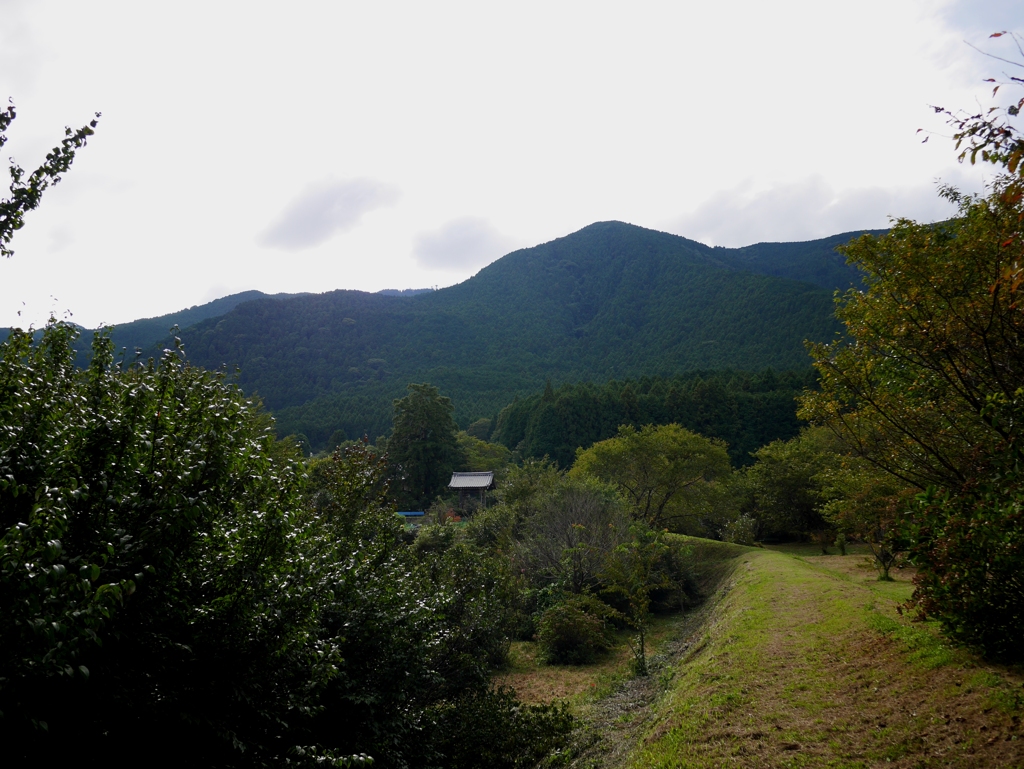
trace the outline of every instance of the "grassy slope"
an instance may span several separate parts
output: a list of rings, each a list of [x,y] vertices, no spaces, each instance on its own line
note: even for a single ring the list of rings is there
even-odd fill
[[[1024,676],[1017,670],[986,664],[968,652],[948,647],[931,624],[912,623],[894,609],[911,594],[910,575],[898,573],[896,583],[879,583],[864,554],[817,556],[814,548],[787,548],[788,553],[693,540],[707,567],[702,582],[715,593],[699,610],[682,616],[657,618],[652,636],[653,672],[647,679],[630,679],[627,674],[628,651],[623,647],[599,665],[582,668],[543,666],[536,661],[531,644],[516,644],[513,667],[502,678],[530,702],[568,698],[589,726],[578,742],[573,767],[864,767],[1024,767]]]
[[[655,715],[628,765],[639,767],[804,766],[865,767],[884,765],[911,767],[950,766],[1024,766],[1024,734],[1019,723],[1024,695],[1020,673],[984,664],[966,652],[952,650],[942,643],[931,626],[911,623],[895,614],[895,605],[910,595],[910,582],[878,583],[870,570],[856,568],[865,561],[858,556],[800,557],[779,552],[750,550],[742,556],[707,621],[675,667],[673,679],[654,706]]]

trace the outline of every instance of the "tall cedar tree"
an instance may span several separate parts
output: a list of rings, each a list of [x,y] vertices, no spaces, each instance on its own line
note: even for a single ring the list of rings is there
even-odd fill
[[[395,478],[399,507],[422,509],[430,504],[431,500],[446,489],[452,473],[461,463],[463,458],[457,439],[458,427],[453,417],[454,408],[450,399],[441,395],[433,385],[412,383],[407,386],[408,396],[394,401],[394,429],[387,443],[388,454]]]

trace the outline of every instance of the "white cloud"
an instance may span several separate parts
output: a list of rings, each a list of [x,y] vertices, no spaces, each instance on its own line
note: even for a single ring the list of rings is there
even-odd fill
[[[322,244],[339,232],[345,232],[357,226],[364,215],[372,210],[393,205],[401,195],[396,187],[370,179],[323,182],[309,186],[292,201],[277,220],[260,237],[260,244],[290,251],[308,249]]]
[[[485,219],[477,217],[463,217],[448,222],[436,230],[419,233],[415,239],[413,254],[420,267],[435,270],[453,270],[478,269],[513,250],[518,244],[512,239],[502,234]]]
[[[949,202],[939,198],[935,184],[895,189],[861,188],[836,191],[821,176],[812,176],[797,182],[778,185],[765,190],[755,191],[746,183],[711,196],[694,211],[676,218],[665,225],[668,231],[711,245],[738,247],[758,242],[804,241],[859,229],[881,229],[889,226],[889,217],[902,217],[926,222],[943,220],[956,212]],[[962,184],[961,174],[955,174],[952,182]]]

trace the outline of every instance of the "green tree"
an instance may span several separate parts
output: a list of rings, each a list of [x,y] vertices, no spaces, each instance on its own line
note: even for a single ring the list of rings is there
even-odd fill
[[[27,176],[24,170],[12,160],[9,167],[10,183],[10,197],[0,200],[0,257],[10,258],[13,254],[10,244],[15,232],[23,226],[25,213],[38,207],[43,194],[47,188],[60,182],[63,174],[70,169],[77,150],[85,146],[88,138],[94,134],[100,114],[96,113],[95,118],[86,125],[76,130],[65,128],[65,139],[47,155],[43,164]],[[0,111],[0,150],[8,141],[7,130],[16,117],[14,104],[9,104],[6,109]]]
[[[1024,658],[1024,593],[1015,586],[1024,567],[1024,530],[1020,525],[1022,434],[1024,406],[1024,319],[1020,307],[1024,277],[1024,242],[1020,235],[1024,212],[1024,140],[1016,126],[1024,99],[1006,109],[951,117],[962,159],[994,163],[999,171],[984,196],[968,196],[946,186],[940,193],[960,207],[957,217],[934,226],[899,219],[886,237],[863,237],[845,248],[848,260],[866,273],[866,292],[851,291],[838,300],[837,314],[854,342],[810,346],[821,378],[821,391],[804,396],[801,414],[830,428],[861,457],[926,494],[900,517],[918,573],[914,600],[920,612],[938,618],[951,634],[992,654]]]
[[[473,752],[473,731],[447,728],[461,704],[479,714],[513,749],[504,767],[561,743],[573,723],[563,709],[510,707],[510,694],[490,688],[490,674],[507,652],[512,583],[507,566],[462,544],[428,554],[413,550],[389,500],[386,463],[362,443],[314,464],[307,481],[295,446],[275,441],[272,421],[224,377],[187,366],[176,351],[142,365],[114,362],[110,340],[98,335],[87,371],[74,367],[74,328],[54,321],[36,344],[31,333],[16,331],[0,347],[0,733],[7,758],[20,766],[44,752],[62,764],[84,754],[102,755],[109,766],[137,765],[139,755],[154,755],[156,764],[239,766],[362,764],[367,753],[389,767],[470,765],[463,758]]]
[[[844,537],[848,534],[867,543],[874,557],[880,580],[891,580],[890,571],[905,548],[904,538],[900,535],[899,524],[900,514],[909,508],[915,490],[894,476],[861,458],[843,455],[837,463],[831,463],[814,478],[821,485],[822,496],[828,500],[821,508],[821,515],[836,526]]]
[[[450,400],[440,394],[437,388],[427,384],[408,384],[408,396],[394,401],[393,431],[387,442],[387,452],[396,479],[398,497],[402,505],[426,507],[434,497],[446,489],[452,473],[463,462],[457,439],[458,427],[453,418],[454,409]]]
[[[589,477],[563,478],[557,486],[539,502],[538,511],[527,523],[527,546],[534,570],[564,589],[577,594],[597,586],[598,575],[609,554],[625,536],[628,520],[621,501],[614,490]]]
[[[160,362],[137,365],[115,362],[109,339],[97,335],[89,368],[83,372],[74,367],[74,328],[51,321],[36,345],[29,333],[15,330],[0,349],[0,726],[7,754],[19,758],[44,750],[102,755],[113,765],[136,760],[141,751],[158,751],[163,758],[233,764],[246,752],[248,763],[277,763],[291,744],[284,722],[292,711],[310,707],[336,661],[329,647],[315,654],[316,603],[301,554],[312,534],[294,523],[300,476],[293,450],[275,444],[272,427],[257,406],[219,376],[184,365],[177,351],[168,352]]]
[[[458,469],[470,471],[501,471],[509,464],[511,452],[501,444],[491,443],[463,431],[457,434],[457,443],[464,462]]]
[[[714,492],[713,484],[728,477],[732,470],[724,441],[706,438],[674,424],[658,426],[647,425],[638,430],[628,425],[621,426],[616,437],[596,443],[586,450],[579,449],[570,475],[591,475],[617,487],[629,503],[633,517],[655,528],[678,526],[687,519],[696,520],[709,508],[709,498]]]
[[[809,535],[814,537],[824,549],[831,542],[830,531],[834,526],[820,514],[823,504],[828,501],[820,474],[839,463],[844,446],[827,428],[817,427],[804,430],[799,436],[787,441],[774,441],[755,452],[755,464],[745,469],[740,485],[748,498],[747,506],[758,524],[760,538],[777,539],[799,539]]]
[[[646,637],[650,622],[651,593],[656,590],[672,586],[672,581],[661,566],[669,548],[663,541],[661,532],[653,530],[642,522],[634,522],[630,528],[630,537],[612,552],[606,562],[602,574],[605,585],[605,592],[623,597],[628,605],[627,620],[637,633],[631,645],[636,673],[644,677],[649,673],[646,652]]]

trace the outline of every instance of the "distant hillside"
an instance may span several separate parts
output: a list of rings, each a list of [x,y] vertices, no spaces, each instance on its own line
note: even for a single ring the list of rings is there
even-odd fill
[[[161,316],[137,320],[127,323],[115,325],[111,336],[116,349],[126,348],[130,352],[136,349],[148,350],[158,343],[168,339],[171,328],[176,326],[183,330],[207,319],[224,315],[242,303],[258,299],[277,299],[301,296],[301,294],[282,294],[269,295],[260,291],[252,290],[223,297],[201,305],[196,305],[184,310]],[[85,331],[79,341],[80,350],[88,350],[91,343],[91,333]]]
[[[863,234],[882,235],[887,230],[868,230],[844,233],[813,241],[790,243],[760,243],[737,249],[715,248],[712,253],[720,256],[724,264],[734,269],[751,271],[760,274],[809,282],[829,290],[842,290],[861,285],[862,275],[856,268],[845,263],[845,259],[836,252],[836,248]]]
[[[422,289],[406,289],[402,290],[394,289],[383,289],[377,292],[377,294],[389,296],[413,296],[433,290],[429,288],[424,288]]]
[[[276,414],[282,431],[305,433],[314,447],[322,447],[336,430],[375,437],[390,425],[390,400],[401,395],[409,381],[430,381],[454,400],[461,424],[480,416],[493,416],[516,396],[534,392],[549,378],[557,382],[595,381],[728,368],[747,370],[800,368],[808,364],[802,341],[832,339],[840,329],[833,317],[833,291],[859,279],[831,249],[856,233],[800,244],[760,244],[742,249],[711,248],[687,239],[618,222],[596,223],[562,239],[506,255],[459,285],[408,297],[347,291],[274,300],[260,298],[239,304],[222,316],[208,318],[180,333],[191,361],[210,368],[239,366],[241,386],[260,395]]]

